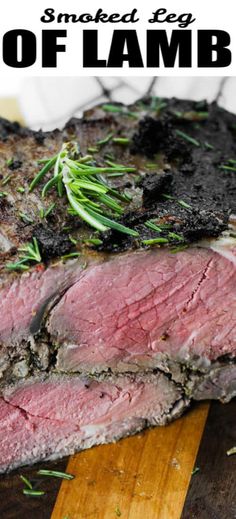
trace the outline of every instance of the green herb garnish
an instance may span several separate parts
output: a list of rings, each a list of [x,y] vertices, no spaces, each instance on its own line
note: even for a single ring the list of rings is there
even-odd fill
[[[220,164],[219,169],[220,169],[232,171],[236,172],[236,167],[233,166],[221,165]]]
[[[200,145],[199,141],[198,141],[194,138],[190,136],[184,132],[180,130],[176,130],[176,134],[180,137],[181,137],[186,141],[196,146],[197,147],[201,146]]]
[[[0,192],[0,198],[3,197],[7,196],[9,194],[7,192],[1,191]]]
[[[78,241],[74,238],[71,236],[69,236],[69,240],[70,240],[72,244],[77,245]]]
[[[126,109],[125,107],[117,105],[109,104],[104,104],[102,107],[102,108],[105,112],[116,113],[120,113],[120,114],[135,118],[139,117],[137,116],[139,115],[135,112],[132,112]]]
[[[4,186],[8,183],[9,183],[12,178],[12,175],[10,174],[6,176],[2,181],[1,183],[3,187]]]
[[[40,216],[42,219],[46,219],[54,209],[56,207],[56,203],[51,204],[47,209],[40,209]]]
[[[158,113],[167,106],[167,103],[160,98],[155,96],[153,96],[151,101],[150,110]]]
[[[200,468],[199,467],[195,467],[192,471],[191,475],[193,476],[194,475],[200,471]]]
[[[110,142],[114,134],[113,132],[111,133],[110,133],[103,139],[96,142],[96,145],[101,147],[102,146]]]
[[[204,144],[206,148],[210,150],[214,149],[214,146],[209,143],[206,141],[205,140]]]
[[[146,165],[145,163],[145,167],[148,169],[150,169],[154,170],[158,169],[158,168],[157,164],[153,163],[147,163]]]
[[[170,252],[173,254],[180,252],[188,248],[188,247],[187,243],[186,245],[181,245],[177,247],[170,249]]]
[[[6,164],[8,167],[12,165],[14,161],[14,160],[15,159],[11,158],[7,160],[6,163]]]
[[[163,237],[159,237],[157,238],[142,240],[142,244],[147,245],[164,244],[168,243],[170,241],[166,238]]]
[[[112,139],[113,143],[126,146],[130,144],[130,139],[125,137],[117,137]]]
[[[33,222],[32,218],[27,215],[27,214],[20,212],[19,215],[22,220],[26,223],[33,223]]]
[[[23,489],[23,494],[26,495],[34,497],[42,496],[45,495],[45,492],[40,490]]]
[[[35,187],[45,175],[52,167],[54,165],[55,165],[57,158],[57,156],[52,157],[54,158],[48,160],[45,165],[36,176],[30,185],[29,192],[33,191],[33,190]]]
[[[162,231],[161,227],[155,224],[151,221],[147,221],[145,224],[145,226],[149,228],[154,231],[158,232],[162,232]]]
[[[177,234],[173,232],[169,232],[168,234],[168,238],[169,238],[180,241],[184,241],[184,238],[180,235]]]
[[[40,263],[42,260],[38,245],[36,238],[33,237],[32,243],[28,244],[25,246],[18,249],[20,253],[21,252],[19,261],[15,263],[10,263],[5,266],[9,270],[26,270],[30,269],[28,264],[32,262]]]
[[[187,209],[191,209],[191,206],[189,204],[182,200],[178,199],[173,196],[165,194],[162,194],[163,197],[168,200],[172,200],[177,202],[180,206]]]
[[[80,253],[78,252],[74,252],[67,254],[61,257],[62,260],[68,260],[66,259],[74,258],[80,256]]]
[[[119,200],[127,204],[130,200],[130,196],[120,193],[108,185],[103,176],[104,174],[119,173],[132,173],[136,171],[136,168],[113,164],[108,167],[95,166],[90,156],[82,157],[79,151],[76,143],[71,142],[64,144],[59,154],[45,164],[41,171],[37,174],[30,186],[30,192],[39,184],[44,176],[54,167],[53,177],[45,184],[42,193],[43,198],[51,188],[56,186],[58,191],[59,196],[66,195],[69,205],[69,213],[78,216],[88,224],[98,230],[103,232],[111,228],[123,233],[135,236],[139,236],[137,232],[117,222],[112,217],[123,214],[123,207],[116,201]],[[110,209],[112,213],[107,212]]]
[[[31,491],[33,488],[31,482],[30,483],[29,479],[22,475],[20,475],[20,478]]]
[[[196,111],[182,112],[178,111],[174,111],[173,113],[177,118],[189,121],[202,121],[207,119],[209,115],[209,113],[207,112]]]
[[[120,509],[118,505],[115,509],[115,513],[117,517],[121,517],[122,514]]]
[[[93,153],[91,154],[96,153],[100,150],[96,147],[88,147],[87,150],[88,153]]]
[[[20,193],[24,193],[25,192],[25,188],[21,187],[19,187],[15,190]]]
[[[91,239],[86,239],[85,242],[86,244],[101,245],[103,243],[102,240],[101,240],[97,238],[89,238]]]
[[[187,209],[191,209],[191,206],[189,204],[182,200],[177,200],[177,203],[182,207]]]
[[[235,455],[236,453],[236,446],[234,447],[233,447],[226,452],[227,456]]]
[[[55,477],[68,480],[71,480],[75,478],[75,476],[71,474],[58,471],[49,470],[43,469],[40,470],[36,473],[43,476]]]

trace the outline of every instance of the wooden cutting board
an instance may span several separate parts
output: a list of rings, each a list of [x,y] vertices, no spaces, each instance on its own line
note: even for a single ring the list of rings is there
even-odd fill
[[[68,471],[76,476],[73,481],[44,480],[40,482],[40,487],[46,490],[46,495],[41,498],[28,498],[22,494],[22,483],[19,476],[21,472],[33,481],[36,477],[36,470],[40,467],[26,468],[1,478],[0,487],[1,509],[1,518],[34,519],[111,519],[119,517],[123,519],[196,519],[232,519],[236,517],[236,503],[233,492],[234,487],[232,474],[236,467],[235,460],[227,465],[226,449],[236,443],[235,428],[224,428],[224,420],[222,424],[223,436],[217,426],[222,415],[220,403],[213,406],[213,417],[204,434],[203,449],[199,452],[202,475],[191,476],[209,411],[209,403],[198,404],[183,417],[166,427],[152,429],[136,436],[122,440],[116,444],[96,447],[59,462],[47,464],[47,467]],[[214,459],[220,459],[224,483],[228,479],[228,496],[221,500],[218,493],[211,488],[211,476],[208,472],[208,467],[214,468]],[[12,99],[0,100],[0,116],[23,121],[16,101]],[[235,416],[235,402],[227,406],[226,419],[232,420],[231,415]],[[191,478],[193,482],[189,493],[190,497],[185,502]],[[221,479],[214,473],[215,488]],[[198,491],[200,481],[201,492],[205,497],[201,500]],[[208,451],[211,452],[211,458],[205,463]],[[224,450],[216,448],[220,440]],[[211,442],[211,436],[212,426],[214,430],[214,437]],[[214,494],[215,506],[210,499]],[[220,508],[223,501],[224,510]],[[235,515],[231,506],[235,507]],[[222,513],[218,515],[219,508]]]

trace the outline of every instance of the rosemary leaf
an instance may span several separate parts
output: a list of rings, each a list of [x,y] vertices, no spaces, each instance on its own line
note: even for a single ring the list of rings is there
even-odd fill
[[[31,491],[33,487],[32,486],[31,481],[30,483],[29,479],[22,475],[20,475],[20,478]]]
[[[15,263],[10,263],[5,266],[9,270],[28,270],[29,268],[28,262],[33,262],[40,263],[42,259],[41,260],[41,255],[39,249],[37,241],[35,237],[33,237],[32,243],[27,244],[24,246],[18,249],[19,252],[23,252],[24,254],[20,256],[20,260]]]
[[[33,191],[33,190],[36,186],[46,174],[52,167],[56,162],[57,158],[57,156],[55,156],[46,163],[45,165],[39,172],[36,176],[31,183],[29,187],[29,192]]]
[[[23,489],[23,494],[26,495],[33,497],[37,497],[45,495],[45,492],[40,490]]]
[[[105,112],[116,113],[120,113],[120,114],[135,118],[138,118],[138,113],[129,111],[125,108],[123,106],[108,104],[104,104],[102,107],[102,108]]]
[[[236,167],[233,166],[221,165],[220,164],[219,169],[220,169],[232,171],[236,172]]]
[[[102,240],[101,240],[97,238],[92,238],[85,240],[86,245],[87,244],[100,245],[103,243]]]
[[[206,148],[210,150],[214,149],[214,146],[209,143],[206,141],[205,140],[204,144]]]
[[[40,469],[37,473],[40,475],[44,476],[55,477],[68,480],[71,480],[75,478],[75,476],[71,474],[58,471],[48,470],[44,469]]]
[[[115,509],[115,513],[117,517],[121,517],[122,514],[120,509],[118,505]]]
[[[89,208],[88,211],[91,216],[96,215],[98,221],[102,224],[106,225],[107,227],[118,231],[135,237],[139,236],[138,232],[123,225],[104,216],[100,214],[94,213],[96,212]]]
[[[10,175],[8,175],[3,179],[1,183],[3,187],[4,186],[7,185],[11,180],[12,179],[12,175],[8,174]]]
[[[189,209],[191,209],[191,206],[187,203],[182,200],[177,200],[177,203],[184,208]]]
[[[130,144],[130,139],[125,137],[115,137],[117,138],[113,138],[112,140],[114,144],[117,144],[126,146]]]
[[[114,134],[113,132],[111,133],[109,133],[105,138],[100,140],[96,142],[96,145],[101,147],[102,146],[108,143],[109,143],[112,138]]]
[[[72,258],[74,258],[80,256],[80,253],[78,252],[74,252],[70,253],[61,257],[62,260],[66,260]]]
[[[48,209],[47,208],[44,214],[44,218],[47,218],[54,209],[56,207],[56,203],[54,203],[50,205]]]
[[[201,146],[200,145],[199,141],[198,141],[184,132],[180,130],[176,130],[176,134],[180,137],[181,137],[186,141],[196,146],[197,147]]]
[[[26,214],[21,212],[20,211],[19,215],[22,220],[27,223],[33,223],[33,219]]]
[[[236,454],[236,446],[234,447],[232,447],[232,448],[228,450],[226,454],[228,455],[226,456],[230,456]]]
[[[200,470],[200,468],[199,467],[195,467],[192,471],[192,475],[191,473],[192,476],[199,472]]]
[[[156,238],[143,240],[142,239],[142,244],[147,245],[164,244],[169,243],[169,240],[167,238],[161,237]]]

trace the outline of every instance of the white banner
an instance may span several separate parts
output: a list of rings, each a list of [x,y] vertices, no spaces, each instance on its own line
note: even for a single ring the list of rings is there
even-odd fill
[[[0,70],[3,75],[35,76],[122,76],[232,76],[236,75],[236,52],[235,3],[231,0],[220,2],[204,2],[193,0],[165,0],[159,3],[153,0],[136,4],[130,0],[121,0],[116,4],[108,0],[88,0],[81,2],[74,0],[8,0],[1,5],[0,32],[2,51],[0,55]]]

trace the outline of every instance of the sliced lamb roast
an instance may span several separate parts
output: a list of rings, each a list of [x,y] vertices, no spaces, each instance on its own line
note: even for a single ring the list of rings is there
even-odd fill
[[[236,393],[236,341],[234,327],[236,312],[236,242],[235,238],[236,190],[236,117],[214,104],[152,98],[142,100],[129,107],[121,105],[103,105],[87,112],[81,120],[72,119],[62,131],[35,132],[4,120],[0,124],[0,392],[1,425],[0,430],[0,472],[44,459],[53,459],[99,443],[105,443],[133,433],[151,425],[163,425],[181,414],[194,399],[215,398],[228,402]],[[121,174],[106,177],[108,185],[130,200],[119,219],[120,224],[136,232],[127,234],[114,228],[99,233],[69,210],[66,195],[59,197],[55,186],[42,198],[42,182],[28,189],[40,168],[38,161],[49,159],[60,152],[63,142],[77,142],[82,157],[92,153],[91,164],[101,168],[109,164],[121,164]],[[40,252],[40,260],[19,267],[23,250],[33,240]],[[122,165],[132,169],[129,173],[122,171]],[[49,181],[51,177],[49,169],[44,180]]]

